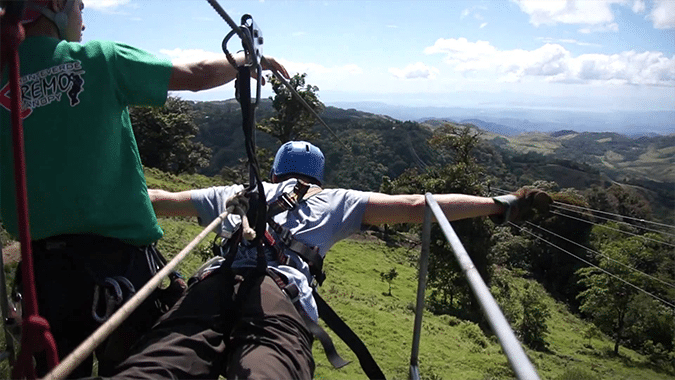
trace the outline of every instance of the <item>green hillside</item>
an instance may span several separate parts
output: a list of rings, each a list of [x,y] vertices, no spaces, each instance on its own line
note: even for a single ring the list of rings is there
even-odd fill
[[[412,338],[417,280],[417,272],[411,259],[418,256],[418,249],[392,248],[379,240],[359,238],[338,243],[327,255],[327,279],[320,291],[325,298],[366,343],[388,378],[407,379]],[[547,353],[525,349],[542,379],[674,379],[675,377],[650,367],[647,358],[624,348],[620,357],[611,356],[613,344],[607,337],[588,340],[581,336],[590,325],[568,311],[566,306],[547,297],[546,302],[552,314],[549,324],[551,330],[545,339],[549,344]],[[485,336],[477,325],[446,315],[437,316],[425,311],[420,351],[420,373],[424,379],[512,379],[514,375],[495,337]],[[319,344],[314,344],[314,351],[317,364],[316,379],[366,379],[357,361],[340,370],[333,369],[327,361]],[[392,297],[387,296],[388,285],[380,280],[379,273],[394,267],[400,275],[393,282]],[[349,360],[357,360],[341,341],[337,343],[338,350]],[[521,279],[512,286],[523,286],[527,283],[545,293],[544,289],[535,281]],[[587,377],[578,377],[580,373],[586,373]]]
[[[527,133],[516,136],[505,136],[481,129],[483,142],[476,152],[479,163],[487,168],[486,182],[490,182],[494,187],[512,190],[537,180],[555,181],[561,188],[571,188],[584,191],[594,186],[605,188],[617,183],[631,186],[651,203],[655,218],[666,223],[675,223],[675,142],[675,135],[635,138],[631,138],[615,133],[561,131],[553,133]],[[383,175],[395,179],[408,169],[426,170],[430,166],[447,164],[452,158],[439,156],[427,141],[446,124],[454,124],[439,120],[431,120],[421,123],[410,121],[403,122],[386,116],[350,109],[326,107],[321,116],[340,139],[335,138],[322,126],[317,123],[313,130],[321,135],[314,143],[320,146],[326,156],[326,183],[331,186],[367,190],[379,190]],[[218,176],[224,167],[240,167],[239,160],[245,156],[239,106],[235,100],[212,102],[191,102],[196,112],[195,121],[200,129],[195,140],[212,149],[212,157],[209,165],[200,172],[210,176]],[[268,134],[257,133],[257,145],[273,153],[279,145]],[[257,120],[262,120],[274,115],[270,100],[264,98],[258,107]]]
[[[410,248],[388,244],[364,232],[336,245],[329,253],[325,264],[327,279],[320,291],[327,301],[357,333],[366,343],[389,379],[407,379],[411,346],[417,278],[416,262],[420,248]],[[545,351],[526,350],[542,379],[675,379],[673,375],[664,372],[651,364],[648,358],[622,346],[619,357],[612,354],[613,342],[607,337],[587,339],[582,335],[590,325],[568,310],[567,306],[547,296],[545,302],[551,312],[549,332],[545,337],[548,347]],[[424,316],[420,355],[420,370],[423,379],[513,379],[513,374],[495,338],[485,334],[476,324],[448,315],[434,315],[427,311]],[[166,235],[159,243],[160,250],[171,258],[201,231],[193,218],[161,218],[160,223]],[[314,346],[317,379],[355,379],[366,378],[354,356],[341,341],[330,332],[340,353],[353,363],[340,370],[333,369],[328,363],[318,342]],[[173,176],[153,169],[146,169],[148,186],[176,191],[219,184],[219,180],[198,175]],[[212,237],[207,237],[179,267],[184,276],[190,276],[210,254],[209,245]],[[539,283],[516,277],[508,284],[513,289],[533,287],[542,294],[547,293]],[[392,283],[392,296],[388,295],[388,284],[380,279],[380,274],[393,268],[400,274]],[[0,378],[10,378],[7,363],[3,362],[0,368]],[[7,265],[6,271],[11,281],[16,265]]]

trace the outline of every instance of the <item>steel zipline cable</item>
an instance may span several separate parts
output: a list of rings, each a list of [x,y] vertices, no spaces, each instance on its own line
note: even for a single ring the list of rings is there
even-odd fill
[[[671,225],[647,220],[642,218],[638,218],[609,212],[594,209],[562,202],[556,202],[552,207],[562,208],[566,209],[571,208],[582,211],[575,211],[580,213],[584,211],[592,213],[595,218],[614,221],[618,223],[622,223],[634,227],[664,234],[671,236],[675,236],[673,234],[660,230],[656,230],[632,224],[618,220],[605,217],[601,217],[595,214],[602,214],[611,216],[618,218],[637,221],[638,222],[669,229],[675,229],[675,225]],[[490,188],[504,194],[512,193],[509,191],[497,188]],[[567,210],[571,212],[576,210]]]
[[[637,237],[657,243],[671,247],[675,248],[675,245],[670,243],[648,237],[641,235],[622,230],[602,224],[595,223],[587,220],[562,213],[555,211],[548,211],[552,214],[562,216],[571,219],[583,222],[603,228],[605,228],[617,232],[632,236]]]
[[[648,274],[630,266],[622,263],[610,257],[590,248],[586,247],[579,243],[573,241],[567,238],[549,230],[539,226],[533,223],[528,221],[527,224],[540,230],[573,244],[587,251],[603,257],[611,261],[632,271],[636,272],[653,280],[661,283],[669,287],[675,288],[675,284],[670,283]]]
[[[592,221],[555,211],[550,210],[550,213],[571,219],[584,222],[588,224],[605,228],[628,235],[638,237],[675,248],[675,245],[668,242],[648,237],[628,231],[622,230],[600,223],[596,223]],[[560,210],[576,213],[576,214],[590,216],[594,218],[605,219],[594,215],[585,214],[581,211],[568,209],[564,206],[573,206],[579,209],[592,213],[601,211],[560,202],[554,202],[551,207]],[[607,220],[632,227],[649,231],[666,236],[675,236],[667,232],[650,229],[624,222],[608,219]],[[512,192],[496,188],[491,188],[503,194],[507,194]],[[649,223],[675,228],[675,227],[655,222],[651,222]],[[645,222],[649,222],[643,219],[631,218],[629,219],[639,220]],[[611,214],[620,217],[624,217],[624,216],[617,214]]]
[[[538,239],[543,241],[548,244],[573,257],[586,264],[597,269],[602,272],[616,279],[653,298],[674,309],[675,309],[675,304],[665,300],[664,299],[645,290],[598,266],[585,259],[580,257],[549,241],[528,230],[513,223],[509,221],[509,225],[510,225],[524,232],[533,236]]]
[[[575,205],[564,203],[560,204],[572,208],[581,209],[595,213],[609,215],[621,218],[626,219],[634,220],[642,223],[646,223],[666,228],[675,229],[675,226],[656,222],[650,221],[644,219],[632,217],[627,216],[608,212],[597,210]]]
[[[643,230],[660,234],[666,236],[675,237],[675,234],[661,230],[645,227],[614,219],[597,215],[594,214],[599,211],[588,209],[586,212],[592,213],[593,218],[616,223],[622,225]],[[579,213],[579,214],[583,213],[577,209],[581,207],[575,206],[570,204],[557,202],[551,207],[561,210]],[[622,217],[623,216],[616,214],[612,214],[618,217]],[[641,220],[641,222],[648,222],[645,220]],[[572,208],[569,206],[578,207],[576,208]]]

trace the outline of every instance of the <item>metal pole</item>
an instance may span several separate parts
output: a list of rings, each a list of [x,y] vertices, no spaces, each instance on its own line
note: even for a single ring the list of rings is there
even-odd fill
[[[431,211],[427,205],[425,208],[422,233],[422,245],[421,249],[417,296],[412,348],[411,353],[409,379],[416,380],[420,379],[418,358],[419,354],[419,347],[422,323],[424,307],[425,297],[426,279],[428,270],[431,222]]]
[[[471,260],[467,252],[441,209],[431,193],[426,193],[425,198],[427,203],[436,218],[453,250],[454,254],[466,276],[472,290],[479,302],[486,316],[493,331],[497,337],[508,360],[518,379],[539,380],[538,375],[501,311]]]

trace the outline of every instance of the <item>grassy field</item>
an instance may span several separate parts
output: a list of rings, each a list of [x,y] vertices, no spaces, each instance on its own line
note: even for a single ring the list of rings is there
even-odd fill
[[[417,284],[417,272],[414,264],[419,251],[400,247],[392,247],[369,235],[359,235],[339,243],[328,253],[325,265],[327,280],[319,290],[325,299],[364,341],[389,379],[404,379],[408,377]],[[640,380],[675,379],[672,375],[650,365],[647,358],[621,346],[619,357],[612,355],[613,343],[607,338],[587,340],[581,336],[588,324],[569,312],[566,307],[550,298],[545,298],[552,316],[548,323],[550,331],[546,338],[549,345],[547,352],[527,351],[541,379],[562,380],[605,379],[620,380],[629,379]],[[425,311],[420,351],[420,372],[423,379],[451,379],[482,380],[513,379],[514,375],[496,339],[483,333],[477,325],[446,315],[437,316]],[[168,257],[173,257],[201,231],[195,220],[187,218],[163,219],[159,221],[166,235],[158,244],[161,251]],[[313,346],[316,365],[315,379],[366,379],[353,353],[328,329],[342,356],[353,363],[337,371],[330,366],[318,342]],[[219,181],[199,176],[181,176],[179,180],[172,176],[147,170],[148,187],[177,191],[216,185]],[[179,267],[181,273],[188,278],[200,265],[208,253],[212,235],[197,247],[194,255],[189,255]],[[392,296],[388,295],[389,285],[381,280],[380,273],[389,272],[393,267],[399,274],[392,284]],[[0,378],[10,378],[7,360],[0,363]],[[5,270],[9,278],[13,277],[15,265],[8,265]],[[522,286],[528,280],[518,279],[516,286]],[[530,282],[530,286],[538,287],[545,293],[538,283]],[[0,343],[4,349],[4,335]]]
[[[416,269],[409,264],[411,252],[403,248],[391,248],[382,242],[344,241],[334,247],[327,257],[327,279],[320,291],[331,305],[365,342],[389,379],[406,379],[408,375],[414,318],[414,308],[417,284]],[[650,366],[646,358],[621,346],[619,357],[612,356],[613,343],[608,338],[587,340],[581,337],[588,324],[567,311],[564,305],[546,298],[552,316],[548,323],[550,331],[545,340],[549,343],[548,352],[526,350],[542,379],[610,379],[614,380],[675,379],[675,377]],[[511,379],[515,377],[494,336],[485,336],[477,325],[446,315],[436,316],[426,312],[424,317],[420,351],[420,374],[425,379]],[[362,379],[366,378],[354,356],[342,342],[337,342],[338,351],[348,360],[356,361],[341,370],[334,370],[327,361],[318,343],[314,347],[317,379]],[[400,275],[393,281],[392,296],[387,296],[388,284],[381,281],[379,273],[389,271],[393,266]],[[539,286],[536,282],[530,286]]]
[[[411,265],[411,258],[418,254],[417,250],[389,247],[383,242],[367,236],[359,236],[337,244],[328,254],[326,264],[327,280],[319,291],[325,299],[364,341],[389,379],[404,379],[408,377],[417,283],[416,269]],[[568,312],[565,306],[547,298],[552,317],[549,321],[550,332],[546,339],[549,344],[548,352],[527,351],[542,379],[655,379],[675,379],[675,377],[650,366],[645,357],[622,347],[618,358],[611,354],[613,343],[607,338],[588,341],[581,336],[587,324]],[[423,379],[513,379],[514,375],[495,337],[484,335],[477,325],[446,315],[437,316],[425,311],[420,351],[420,371]],[[329,330],[342,357],[353,362],[343,369],[335,370],[329,364],[318,341],[314,346],[316,365],[315,379],[366,379],[353,353]],[[194,221],[161,219],[160,223],[167,236],[158,244],[165,254],[171,258],[201,230]],[[190,256],[180,265],[180,271],[188,277],[203,261],[198,253]],[[388,296],[388,284],[380,279],[380,272],[387,272],[394,267],[399,274],[392,284],[392,295]],[[0,378],[9,378],[7,366],[4,361],[0,374]],[[208,251],[209,237],[195,251]],[[567,373],[577,377],[561,377]]]

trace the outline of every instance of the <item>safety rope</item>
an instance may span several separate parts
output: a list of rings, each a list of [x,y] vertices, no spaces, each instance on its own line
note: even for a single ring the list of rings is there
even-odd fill
[[[25,4],[21,1],[9,1],[4,4],[5,13],[2,17],[2,69],[7,64],[9,71],[10,104],[11,114],[14,170],[18,224],[22,255],[22,263],[21,267],[24,284],[24,296],[23,305],[25,313],[22,323],[21,351],[12,371],[12,378],[27,378],[32,379],[36,377],[33,362],[33,354],[37,352],[46,351],[47,362],[50,367],[56,366],[58,362],[57,348],[47,320],[39,316],[34,278],[28,210],[25,158],[22,119],[22,109],[19,83],[20,71],[19,46],[25,37],[25,32],[21,24],[21,20]]]
[[[229,212],[224,212],[215,219],[181,251],[171,260],[154,276],[130,299],[125,303],[101,326],[72,352],[55,368],[42,379],[59,379],[64,378],[86,358],[93,353],[96,347],[102,343],[144,300],[160,285],[163,279],[171,274],[179,263],[211,232],[226,218]]]
[[[319,115],[305,100],[291,85],[272,65],[268,65],[274,76],[288,89],[315,118],[316,120],[326,128],[341,145],[347,152],[351,152],[349,148],[327,124]],[[261,58],[263,63],[267,62],[264,57]]]

